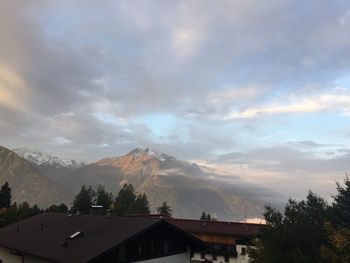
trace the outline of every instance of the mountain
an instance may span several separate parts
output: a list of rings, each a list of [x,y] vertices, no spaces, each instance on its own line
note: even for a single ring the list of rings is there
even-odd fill
[[[60,185],[61,178],[72,171],[85,165],[85,163],[81,161],[74,160],[61,158],[53,155],[36,150],[24,147],[20,148],[14,149],[12,151],[32,164],[43,174],[47,176],[51,180],[57,184]]]
[[[20,156],[4,147],[0,146],[0,185],[6,182],[9,182],[12,192],[12,202],[21,202],[26,201],[32,204],[36,203],[41,207],[45,207],[51,204],[57,204],[63,202],[69,203],[72,197],[71,195],[58,186],[37,169],[37,167]]]
[[[24,147],[20,148],[14,149],[12,151],[21,157],[34,164],[38,166],[49,166],[59,168],[63,167],[72,169],[81,167],[86,164],[82,163],[84,162],[73,160],[65,159],[35,150],[29,148]]]
[[[105,158],[86,166],[77,169],[61,178],[61,185],[73,192],[77,193],[82,184],[96,186],[100,184],[105,186],[107,190],[116,194],[124,183],[130,183],[135,187],[137,192],[145,192],[151,204],[153,211],[165,201],[169,203],[173,209],[175,216],[191,218],[198,218],[204,210],[215,217],[223,219],[231,219],[241,220],[247,217],[260,217],[263,210],[261,205],[244,197],[241,193],[245,192],[240,188],[240,194],[234,194],[236,186],[232,186],[229,191],[209,183],[205,179],[207,176],[198,165],[189,163],[150,148],[142,149],[138,148],[121,157]]]

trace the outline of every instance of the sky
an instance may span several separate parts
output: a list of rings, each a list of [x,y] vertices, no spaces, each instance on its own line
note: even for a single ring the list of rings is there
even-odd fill
[[[322,1],[318,0],[212,1],[203,0],[183,1],[160,0],[148,1],[97,1],[93,0],[57,1],[31,0],[22,1],[0,0],[0,144],[8,148],[28,147],[60,156],[90,162],[109,156],[123,155],[137,147],[152,147],[180,159],[194,161],[215,171],[220,179],[231,181],[239,180],[276,190],[294,198],[303,198],[310,189],[328,199],[335,191],[335,182],[343,180],[350,167],[350,1],[344,0]]]

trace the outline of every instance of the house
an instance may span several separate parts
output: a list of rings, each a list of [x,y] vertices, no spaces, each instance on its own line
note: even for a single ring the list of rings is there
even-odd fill
[[[147,218],[162,218],[168,222],[206,243],[208,247],[193,249],[191,256],[191,262],[196,263],[196,262],[229,263],[246,263],[250,260],[247,254],[247,248],[250,244],[251,239],[259,235],[261,229],[265,226],[261,224],[256,224],[236,222],[202,220],[184,219],[178,219],[160,215],[148,215]],[[136,217],[145,217],[145,215],[129,215]]]
[[[189,263],[192,251],[205,249],[206,244],[202,241],[161,218],[134,218],[93,215],[79,215],[52,213],[44,213],[0,229],[0,263],[46,263],[50,262],[75,263],[89,262],[94,263],[127,262],[160,263],[164,262],[171,263]]]

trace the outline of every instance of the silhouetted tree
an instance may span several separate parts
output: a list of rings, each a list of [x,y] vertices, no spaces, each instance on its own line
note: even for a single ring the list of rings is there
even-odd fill
[[[162,206],[161,206],[157,208],[157,212],[160,214],[171,216],[172,211],[172,207],[171,209],[170,205],[167,204],[167,202],[163,202]]]
[[[305,200],[298,202],[290,199],[284,210],[284,214],[270,207],[266,207],[264,215],[267,225],[261,232],[261,236],[256,242],[256,247],[248,250],[252,263],[275,263],[286,262],[309,263],[323,262],[320,253],[322,245],[327,244],[328,242],[326,233],[324,229],[325,223],[327,219],[327,206],[325,201],[321,198],[310,192]]]
[[[138,194],[133,204],[128,211],[129,214],[150,214],[150,207],[149,202],[145,193],[141,194]]]
[[[11,192],[11,188],[9,186],[8,182],[5,182],[2,186],[0,190],[0,209],[3,208],[8,208],[10,206],[11,202],[11,196],[12,198]]]
[[[329,211],[329,221],[325,225],[326,232],[328,237],[329,246],[326,244],[322,246],[321,251],[321,255],[325,262],[330,263],[346,263],[350,262],[350,181],[348,177],[344,180],[344,187],[337,183],[337,195],[333,197],[334,201]]]
[[[95,204],[98,205],[102,205],[104,209],[109,209],[111,204],[113,203],[113,197],[112,193],[106,191],[104,186],[100,185],[98,185],[97,190]]]
[[[94,203],[93,201],[95,196],[95,192],[93,190],[91,186],[87,187],[84,184],[81,188],[80,192],[78,194],[75,198],[73,202],[72,210],[81,212],[83,214],[89,214],[90,212],[91,207]]]
[[[115,209],[114,208],[114,213],[121,216],[126,214],[129,213],[129,212],[132,207],[134,203],[136,198],[136,194],[134,188],[131,184],[124,184],[122,188],[118,193],[115,199],[114,205]]]
[[[201,216],[200,219],[200,220],[204,220],[217,221],[217,219],[211,216],[209,213],[207,215],[205,211],[203,211]]]
[[[59,205],[50,205],[46,210],[46,212],[50,212],[63,213],[67,213],[68,211],[68,207],[63,203]]]

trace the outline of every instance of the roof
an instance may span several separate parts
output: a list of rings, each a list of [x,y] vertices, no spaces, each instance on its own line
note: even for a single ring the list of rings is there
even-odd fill
[[[243,238],[251,236],[255,236],[260,234],[260,229],[266,225],[262,224],[258,224],[237,222],[221,221],[204,220],[186,219],[180,219],[168,217],[163,217],[160,215],[155,214],[153,215],[147,215],[143,217],[152,218],[164,218],[164,220],[187,232],[195,234],[211,234],[228,235],[233,236],[239,238]],[[142,217],[141,215],[128,215],[131,217]]]
[[[0,246],[9,248],[27,254],[51,261],[67,263],[72,262],[77,263],[90,261],[106,251],[131,239],[141,233],[159,224],[171,225],[163,220],[155,218],[110,217],[93,215],[78,215],[69,216],[65,214],[53,213],[43,213],[36,216],[0,229]],[[67,246],[62,245],[66,237],[74,236],[67,241]],[[171,226],[171,228],[175,229],[186,235],[188,235],[175,227]],[[84,232],[78,235],[79,230]]]
[[[228,235],[233,236],[239,238],[257,235],[261,234],[260,233],[260,229],[265,225],[248,223],[234,222],[220,221],[202,220],[182,219],[166,218],[165,220],[179,228],[187,232],[201,234],[213,234]]]

